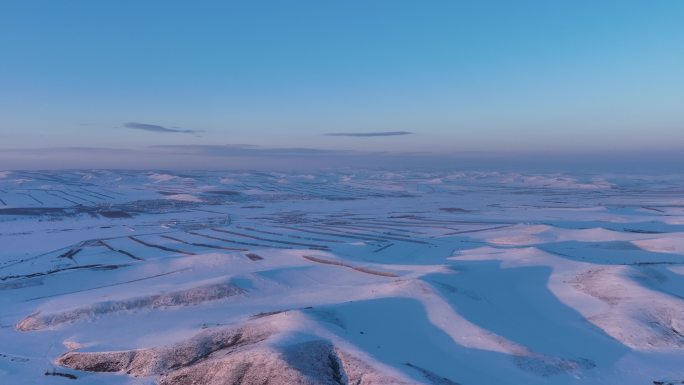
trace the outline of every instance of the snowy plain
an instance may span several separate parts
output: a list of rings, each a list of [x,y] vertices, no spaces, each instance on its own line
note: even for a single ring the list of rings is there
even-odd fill
[[[0,172],[0,384],[435,384],[439,385],[538,384],[677,384],[684,382],[684,176],[528,174],[489,172],[424,172],[336,171],[314,173],[119,171]]]

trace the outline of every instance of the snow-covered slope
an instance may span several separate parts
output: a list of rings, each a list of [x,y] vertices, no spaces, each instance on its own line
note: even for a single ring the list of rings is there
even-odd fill
[[[93,171],[61,172],[2,172],[0,183],[0,384],[344,384],[626,384],[681,383],[684,373],[684,176],[532,175],[503,173],[335,172],[304,174],[231,172]]]

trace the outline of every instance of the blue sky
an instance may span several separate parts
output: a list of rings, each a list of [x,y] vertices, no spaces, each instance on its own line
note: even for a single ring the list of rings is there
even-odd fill
[[[32,158],[31,167],[49,166],[66,152],[97,148],[134,152],[190,146],[188,151],[215,145],[246,148],[301,148],[331,151],[418,152],[430,154],[501,153],[531,154],[542,151],[566,154],[609,151],[684,151],[684,2],[678,1],[361,1],[47,1],[9,0],[0,2],[0,148],[5,150],[0,161],[21,168],[23,159]],[[117,157],[109,159],[92,152],[93,166],[109,166]],[[52,154],[36,158],[34,149],[46,149]],[[168,151],[166,164],[174,166],[172,151]]]

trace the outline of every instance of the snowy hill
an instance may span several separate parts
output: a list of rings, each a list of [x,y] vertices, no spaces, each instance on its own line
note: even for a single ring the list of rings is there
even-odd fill
[[[503,173],[325,172],[310,174],[227,172],[96,171],[61,172],[1,172],[0,181],[0,384],[434,384],[443,385],[530,384],[676,384],[684,378],[684,177],[533,175]]]

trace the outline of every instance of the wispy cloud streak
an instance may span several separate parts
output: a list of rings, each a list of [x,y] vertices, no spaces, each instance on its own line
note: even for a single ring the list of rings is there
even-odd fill
[[[281,156],[285,157],[314,156],[339,155],[349,155],[354,153],[350,151],[340,150],[332,150],[309,148],[271,148],[245,144],[229,144],[225,145],[160,145],[150,146],[151,149],[159,150],[183,154],[199,154],[213,156],[263,156],[276,157]]]
[[[146,131],[162,133],[189,133],[193,134],[201,132],[197,130],[183,129],[170,128],[159,125],[134,122],[128,122],[124,123],[124,127],[131,129],[141,130]]]
[[[352,133],[341,133],[343,132],[335,133],[327,133],[323,135],[327,136],[333,136],[356,137],[374,137],[395,136],[410,135],[414,132],[404,131],[388,131],[384,132],[374,132]]]

